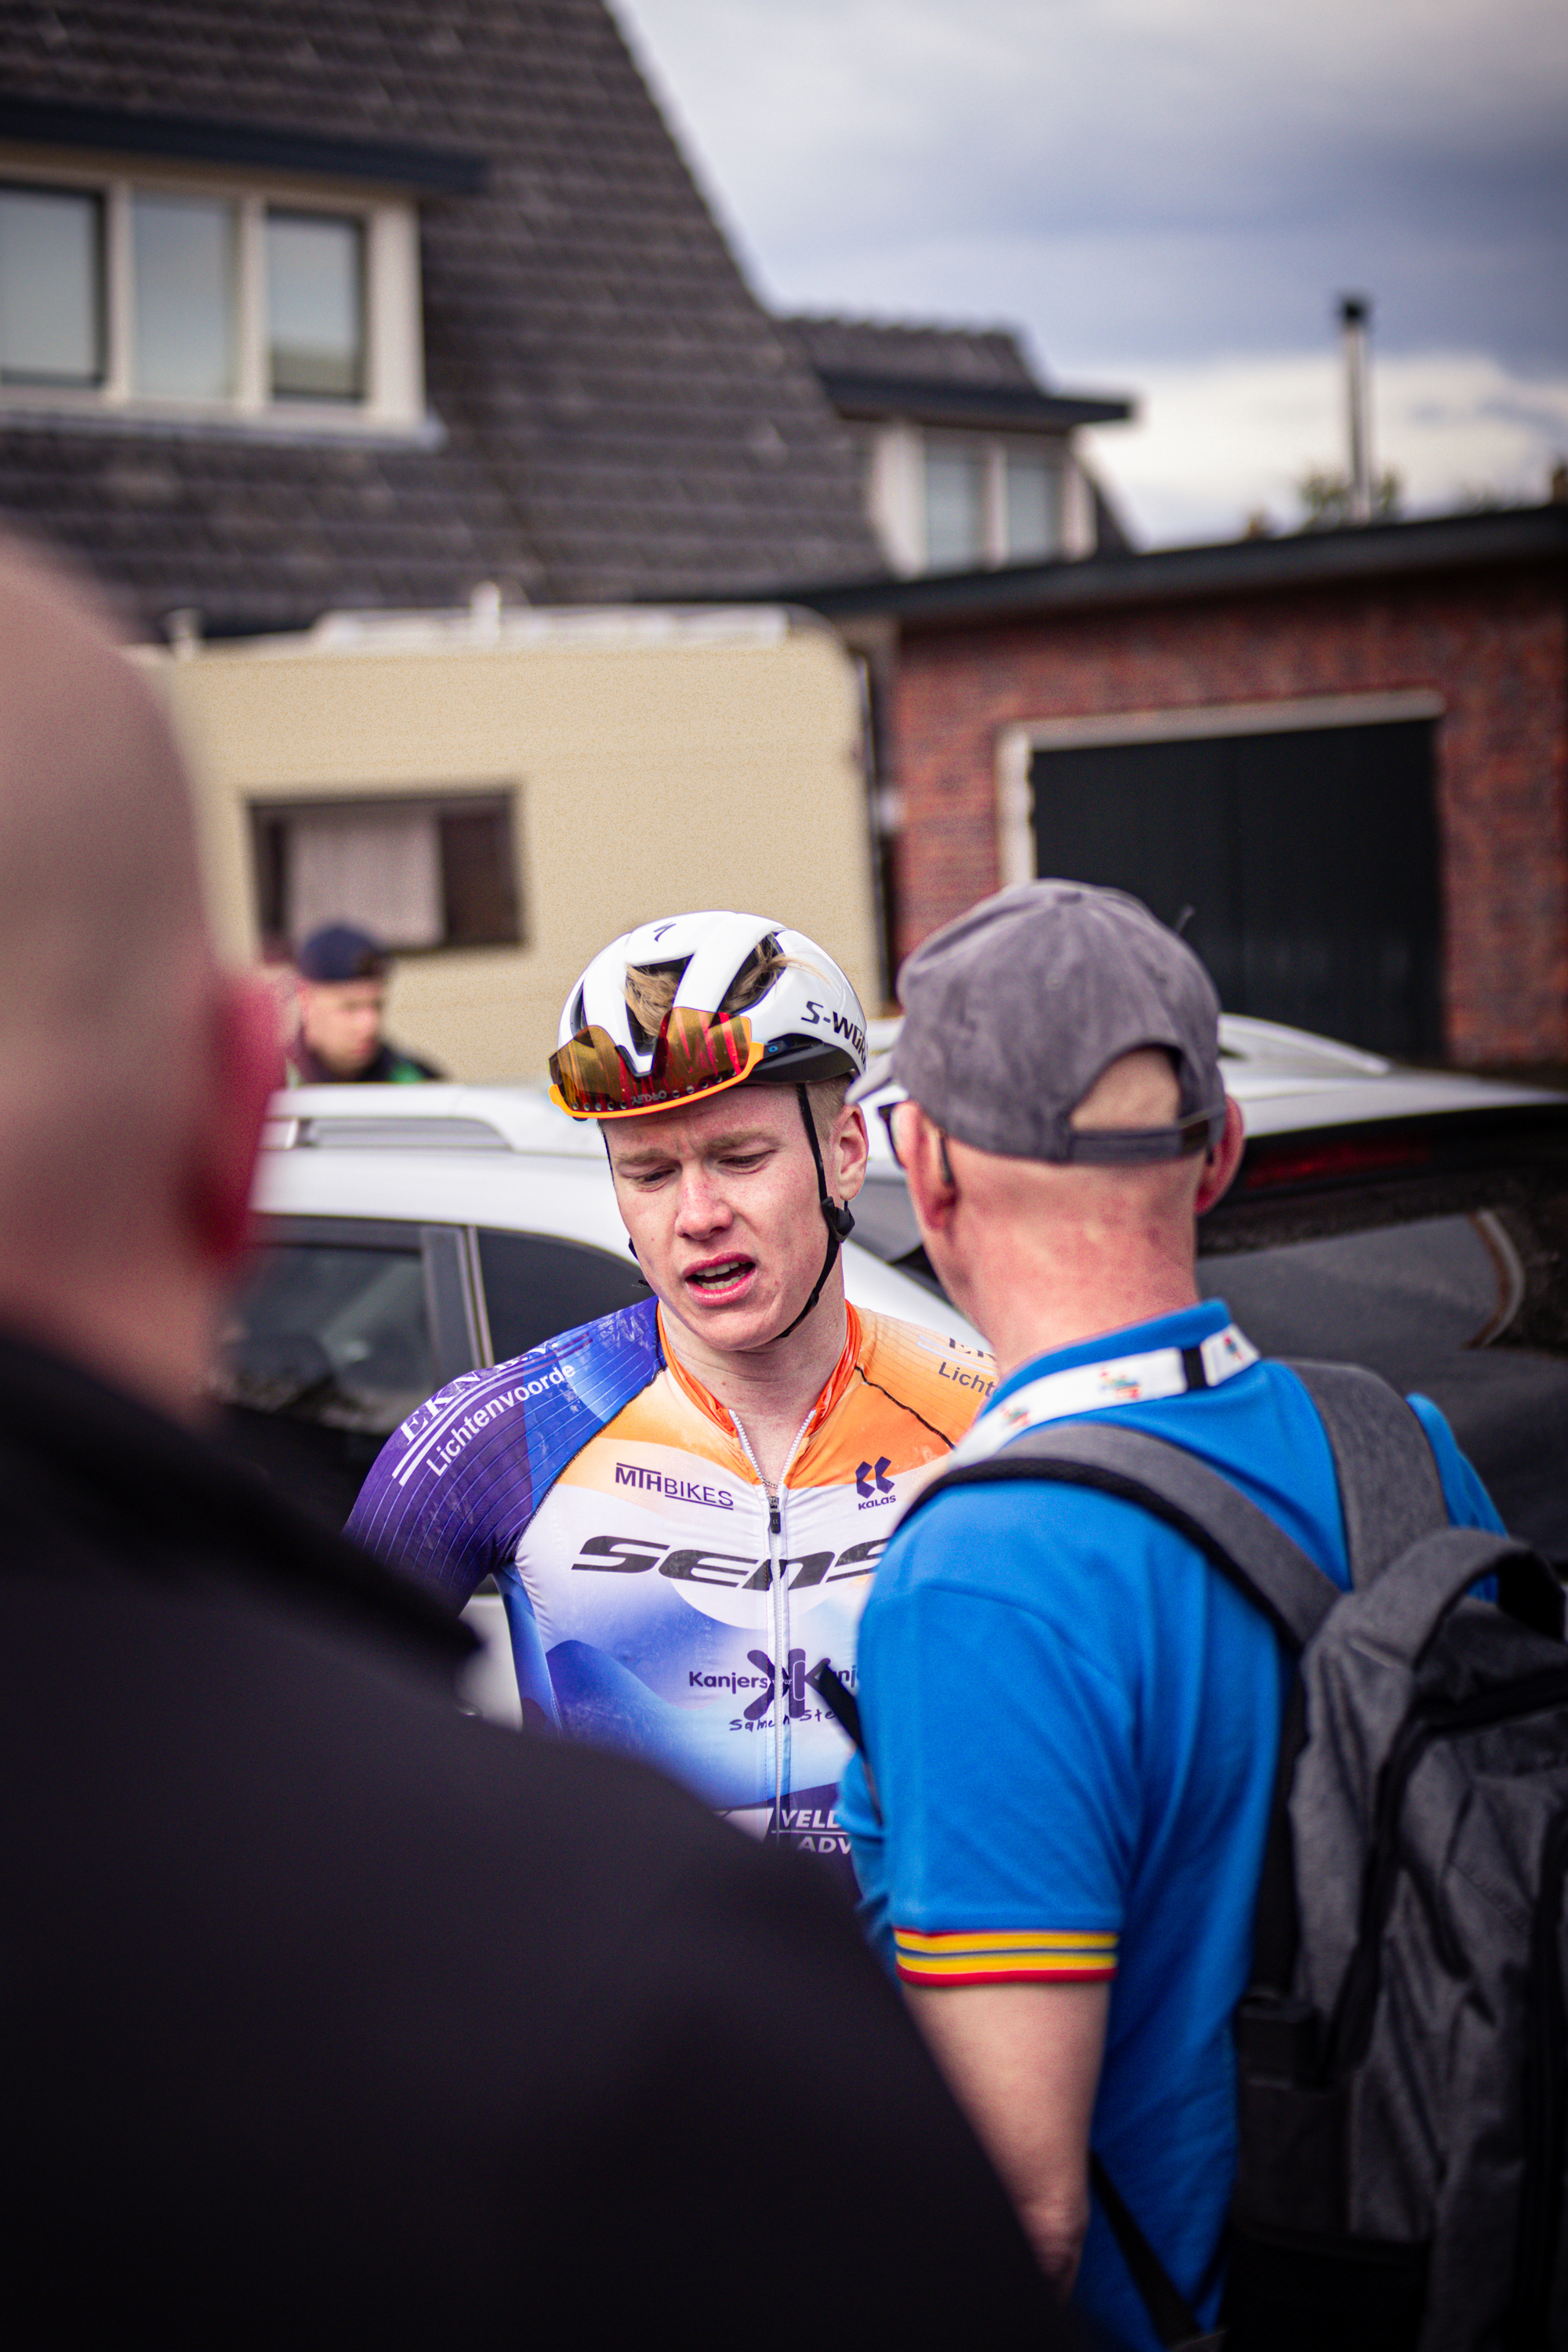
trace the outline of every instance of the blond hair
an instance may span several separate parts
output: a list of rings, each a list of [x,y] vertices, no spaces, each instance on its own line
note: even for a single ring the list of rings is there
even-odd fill
[[[622,992],[645,1050],[651,1045],[672,1006],[688,961],[684,959],[658,964],[626,967]],[[718,1010],[722,1015],[740,1013],[761,999],[781,971],[790,968],[810,969],[801,959],[788,957],[770,936],[752,949],[726,991]],[[826,1144],[835,1121],[843,1109],[849,1081],[847,1076],[806,1082],[806,1091],[820,1140]]]

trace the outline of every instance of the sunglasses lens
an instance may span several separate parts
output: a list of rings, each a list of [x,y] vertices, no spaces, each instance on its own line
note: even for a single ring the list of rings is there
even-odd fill
[[[554,1092],[564,1108],[579,1116],[609,1116],[634,1109],[651,1109],[736,1083],[750,1074],[763,1056],[762,1045],[753,1041],[745,1014],[715,1016],[690,1006],[675,1006],[666,1017],[655,1046],[651,1069],[646,1075],[633,1067],[609,1033],[595,1024],[588,1026],[550,1058]]]

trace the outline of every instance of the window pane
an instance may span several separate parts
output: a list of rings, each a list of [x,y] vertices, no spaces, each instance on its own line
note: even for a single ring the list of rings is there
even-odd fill
[[[275,1243],[262,1247],[248,1284],[235,1303],[223,1339],[216,1391],[225,1402],[268,1413],[292,1415],[337,1427],[385,1434],[437,1386],[419,1250]]]
[[[629,1255],[624,1262],[600,1250],[562,1240],[501,1230],[480,1230],[479,1249],[493,1353],[498,1362],[508,1361],[559,1333],[647,1297],[648,1292]]]
[[[321,924],[346,920],[363,927],[393,949],[439,944],[444,928],[438,826],[430,810],[347,806],[338,810],[313,812],[287,820],[288,934],[298,941]]]
[[[103,370],[101,320],[101,206],[93,194],[0,189],[0,379],[6,383],[90,385],[101,381]]]
[[[520,938],[510,808],[503,803],[492,808],[468,809],[440,816],[441,859],[447,942],[453,945],[510,942]]]
[[[1058,465],[1042,453],[1013,450],[1006,455],[1007,547],[1009,560],[1018,562],[1052,557],[1060,551],[1061,474]]]
[[[133,201],[135,379],[138,391],[163,396],[203,400],[232,397],[236,389],[237,217],[235,205],[224,202],[137,194]]]
[[[925,457],[926,512],[926,559],[928,567],[934,570],[967,567],[984,561],[985,550],[984,513],[985,469],[984,453],[973,449],[928,446]]]
[[[363,394],[363,233],[358,221],[269,212],[267,222],[267,252],[270,383],[275,398],[358,399]]]

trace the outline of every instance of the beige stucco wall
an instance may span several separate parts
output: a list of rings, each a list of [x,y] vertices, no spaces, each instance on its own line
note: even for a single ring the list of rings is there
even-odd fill
[[[559,642],[331,647],[304,639],[199,650],[184,658],[143,655],[165,689],[194,771],[213,920],[225,954],[247,961],[258,950],[248,803],[512,786],[517,795],[522,947],[439,950],[404,959],[395,975],[389,1033],[464,1080],[542,1076],[565,994],[589,957],[618,932],[657,915],[711,905],[766,913],[816,938],[839,959],[873,1011],[878,990],[857,677],[838,641],[820,626],[781,624],[773,633],[746,623],[731,639],[698,631],[660,643],[567,637]]]

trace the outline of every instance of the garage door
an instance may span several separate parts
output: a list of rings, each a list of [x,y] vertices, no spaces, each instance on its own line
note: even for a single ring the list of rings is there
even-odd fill
[[[1119,886],[1138,894],[1167,922],[1192,908],[1187,932],[1213,973],[1226,1009],[1321,1031],[1390,1055],[1436,1059],[1442,1052],[1438,861],[1434,789],[1434,722],[1424,720],[1192,740],[1040,750],[1032,761],[1037,872]]]

